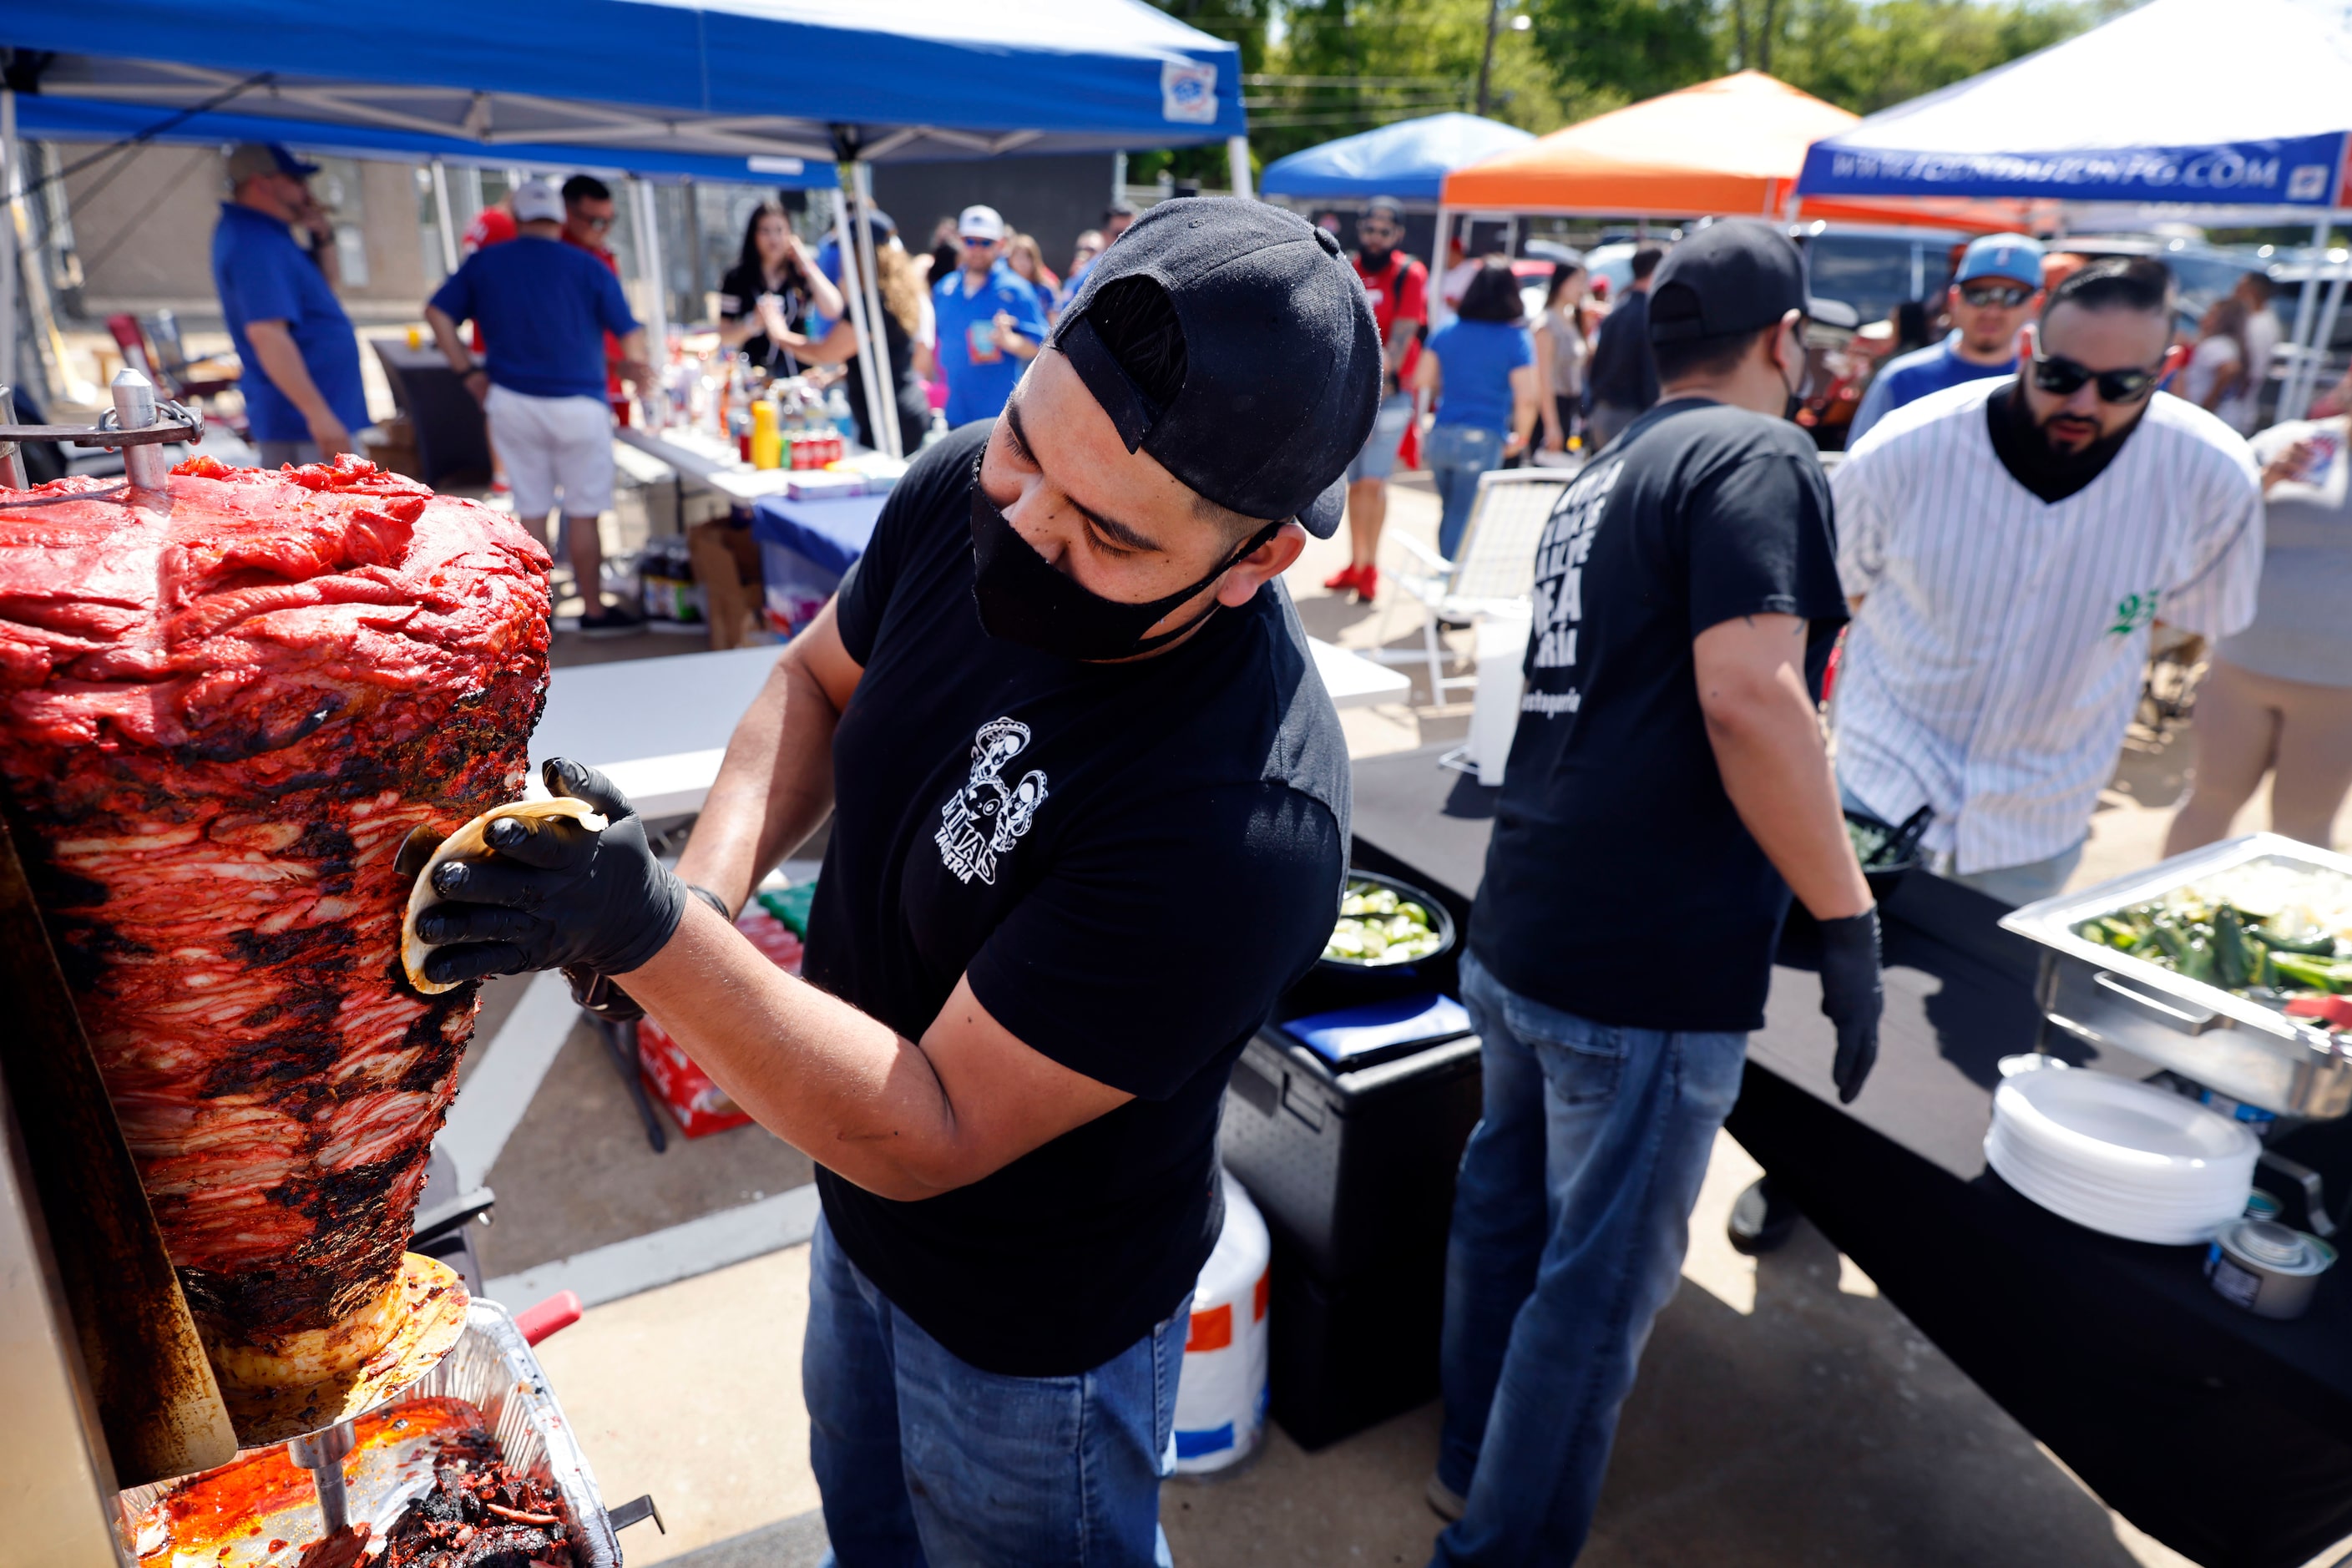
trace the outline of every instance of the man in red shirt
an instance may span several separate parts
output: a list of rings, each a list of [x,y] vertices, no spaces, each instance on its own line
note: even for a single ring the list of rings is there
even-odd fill
[[[1370,200],[1356,226],[1360,247],[1350,258],[1369,297],[1384,347],[1385,374],[1381,407],[1369,440],[1347,470],[1350,563],[1326,582],[1328,590],[1353,592],[1360,602],[1370,602],[1378,590],[1377,547],[1385,519],[1387,481],[1413,415],[1413,398],[1407,387],[1419,355],[1421,335],[1427,321],[1428,269],[1401,248],[1405,236],[1403,208],[1396,199],[1383,196]]]
[[[569,177],[561,188],[566,213],[562,240],[595,255],[617,279],[621,274],[616,257],[605,244],[614,221],[614,205],[611,189],[596,177],[583,174]],[[620,418],[625,394],[620,371],[622,357],[619,342],[607,331],[604,344],[607,376],[607,397]],[[661,345],[653,345],[656,356],[664,352]]]

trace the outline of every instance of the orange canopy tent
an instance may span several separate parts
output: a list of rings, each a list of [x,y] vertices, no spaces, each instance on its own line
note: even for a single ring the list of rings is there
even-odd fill
[[[1859,117],[1760,72],[1747,70],[1665,94],[1586,121],[1446,175],[1442,187],[1441,205],[1453,210],[1646,217],[1754,215],[1790,217],[1795,184],[1811,144],[1855,124]],[[1806,203],[1806,216],[1870,222],[1924,223],[1990,232],[2019,226],[2024,204],[1946,201],[1933,203],[1843,198],[1832,204]]]

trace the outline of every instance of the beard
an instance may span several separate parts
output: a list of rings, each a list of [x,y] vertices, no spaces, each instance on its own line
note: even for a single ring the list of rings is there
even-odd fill
[[[1366,269],[1377,271],[1388,267],[1394,251],[1394,247],[1377,247],[1368,243],[1360,245],[1360,253]]]

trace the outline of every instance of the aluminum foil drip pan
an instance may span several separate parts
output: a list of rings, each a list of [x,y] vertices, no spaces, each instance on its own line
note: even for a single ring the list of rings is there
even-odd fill
[[[564,1500],[572,1522],[572,1545],[580,1568],[620,1568],[621,1555],[614,1529],[584,1457],[530,1349],[503,1306],[478,1300],[469,1303],[458,1342],[432,1371],[357,1424],[357,1443],[344,1464],[352,1520],[373,1521],[380,1537],[432,1482],[434,1454],[453,1431],[478,1426],[494,1436],[509,1466],[552,1483]],[[125,1490],[117,1497],[117,1527],[128,1556],[144,1568],[168,1568],[193,1562],[226,1568],[294,1568],[303,1546],[320,1539],[321,1529],[311,1479],[276,1446],[243,1450],[230,1465],[177,1480]]]

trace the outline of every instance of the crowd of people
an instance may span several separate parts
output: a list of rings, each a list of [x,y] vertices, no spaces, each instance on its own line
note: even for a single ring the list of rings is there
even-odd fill
[[[623,796],[587,769],[550,773],[609,822],[481,880],[436,871],[436,979],[565,965],[621,976],[741,1106],[823,1162],[805,1381],[828,1530],[845,1560],[1078,1561],[1166,1562],[1156,1518],[1186,1297],[1216,1236],[1215,1110],[1238,1050],[1326,940],[1347,853],[1346,747],[1287,602],[1262,589],[1346,520],[1350,559],[1328,587],[1371,599],[1391,476],[1409,458],[1435,479],[1444,553],[1460,549],[1482,473],[1553,454],[1574,465],[1537,548],[1524,697],[1462,964],[1462,998],[1482,1046],[1484,1108],[1461,1166],[1447,1267],[1435,1565],[1571,1561],[1581,1548],[1649,1327],[1675,1288],[1701,1177],[1735,1094],[1791,900],[1811,916],[1839,1095],[1864,1091],[1882,1008],[1877,912],[1845,822],[1928,815],[1924,847],[1941,872],[2011,906],[2058,891],[2077,868],[2160,621],[2216,648],[2196,715],[2197,781],[2167,848],[2218,837],[2269,772],[2276,825],[2321,845],[2352,781],[2352,487],[2341,413],[2246,437],[2276,342],[2266,279],[2252,277],[2176,342],[2174,279],[2153,258],[2058,259],[2021,234],[1977,239],[1864,394],[1833,472],[1792,417],[1811,374],[1805,262],[1773,225],[1731,220],[1633,254],[1629,286],[1601,312],[1580,259],[1556,262],[1533,311],[1507,258],[1465,256],[1437,283],[1406,249],[1402,204],[1373,200],[1347,254],[1331,232],[1247,199],[1107,212],[1062,277],[989,205],[943,219],[921,256],[872,214],[872,268],[759,206],[719,295],[721,342],[771,368],[859,369],[851,300],[875,297],[901,428],[943,415],[842,593],[782,654],[674,872],[653,858]],[[597,599],[596,515],[610,500],[612,396],[651,371],[607,248],[612,193],[586,175],[517,186],[426,310],[436,345],[483,405],[520,516],[557,514],[593,630],[629,625]],[[333,457],[365,417],[355,349],[298,163],[278,148],[241,148],[214,257],[264,457]],[[835,820],[803,986],[751,952],[729,922],[763,871],[819,824]],[[1256,941],[1165,925],[1135,889],[1207,879],[1252,910]],[[1762,1250],[1794,1222],[1768,1181],[1741,1200],[1734,1242]],[[904,1454],[943,1457],[910,1485]]]

